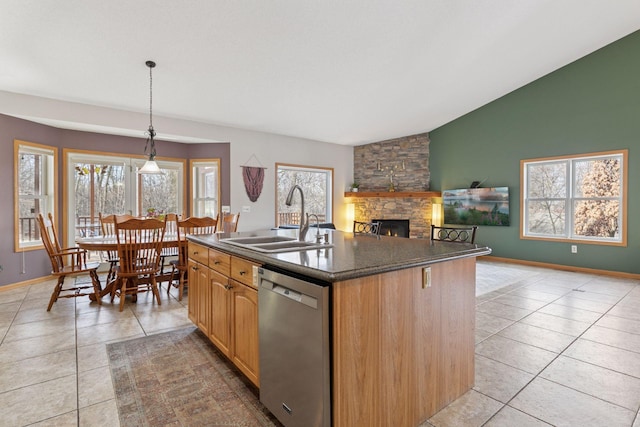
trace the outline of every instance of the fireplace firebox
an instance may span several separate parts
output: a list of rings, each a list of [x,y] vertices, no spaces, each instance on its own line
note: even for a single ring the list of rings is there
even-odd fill
[[[372,222],[380,222],[381,226],[380,235],[387,236],[402,237],[409,238],[409,223],[410,223],[409,219],[373,219]]]

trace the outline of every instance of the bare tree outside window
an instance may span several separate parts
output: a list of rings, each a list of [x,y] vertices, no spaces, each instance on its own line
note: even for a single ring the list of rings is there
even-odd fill
[[[598,242],[623,242],[622,217],[624,178],[623,169],[627,150],[621,152],[596,154],[589,156],[571,157],[549,160],[530,160],[522,162],[524,185],[524,237],[550,237],[593,241]]]
[[[285,165],[277,165],[277,199],[276,226],[285,225],[300,225],[300,201],[297,192],[292,206],[287,206],[285,202],[290,189],[295,185],[300,186],[304,192],[305,208],[306,213],[318,215],[319,222],[331,222],[332,194],[332,169]]]

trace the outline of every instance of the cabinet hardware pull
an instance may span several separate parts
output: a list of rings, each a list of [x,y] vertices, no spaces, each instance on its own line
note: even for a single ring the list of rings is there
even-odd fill
[[[220,263],[220,261],[219,260],[215,260],[214,263],[214,265],[219,265]]]
[[[239,271],[239,273],[241,276],[246,274],[246,271]]]
[[[234,287],[230,285],[225,285],[224,288],[228,290],[232,289]]]

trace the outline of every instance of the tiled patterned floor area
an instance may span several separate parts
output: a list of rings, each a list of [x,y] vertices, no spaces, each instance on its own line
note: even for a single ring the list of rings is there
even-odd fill
[[[13,426],[119,426],[118,417],[106,351],[106,344],[192,325],[187,316],[187,299],[177,302],[177,289],[168,298],[165,287],[161,290],[161,306],[153,303],[150,292],[139,296],[136,305],[127,301],[123,312],[119,312],[118,299],[112,305],[106,296],[101,307],[84,297],[59,300],[47,314],[46,307],[55,282],[48,282],[7,291],[0,291],[0,425],[4,427]]]
[[[501,263],[479,262],[477,268],[476,367],[475,387],[429,420],[422,426],[500,426],[509,427],[532,426],[611,426],[640,427],[640,282],[601,276],[519,266]]]
[[[640,427],[640,283],[636,281],[505,264],[480,261],[477,268],[476,379],[474,388],[430,419],[422,426],[608,426]],[[84,298],[59,300],[48,314],[46,307],[53,284],[49,282],[0,292],[0,426],[118,426],[118,419],[106,353],[106,343],[147,335],[190,325],[186,310],[187,298],[178,303],[175,292],[169,298],[163,290],[161,307],[151,302],[150,294],[141,296],[137,304],[127,303],[122,313],[105,298],[102,308]]]

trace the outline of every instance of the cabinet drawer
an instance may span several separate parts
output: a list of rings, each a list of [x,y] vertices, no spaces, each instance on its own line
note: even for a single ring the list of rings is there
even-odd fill
[[[242,283],[252,287],[257,288],[257,284],[255,284],[254,273],[253,267],[259,265],[244,259],[237,257],[233,256],[231,259],[231,278],[232,278]]]
[[[208,261],[208,253],[209,249],[207,247],[194,243],[188,241],[188,258],[189,258],[197,262],[202,264],[207,265]]]
[[[230,276],[231,255],[209,248],[208,259],[209,257],[208,263],[209,267],[218,272],[228,277]]]

